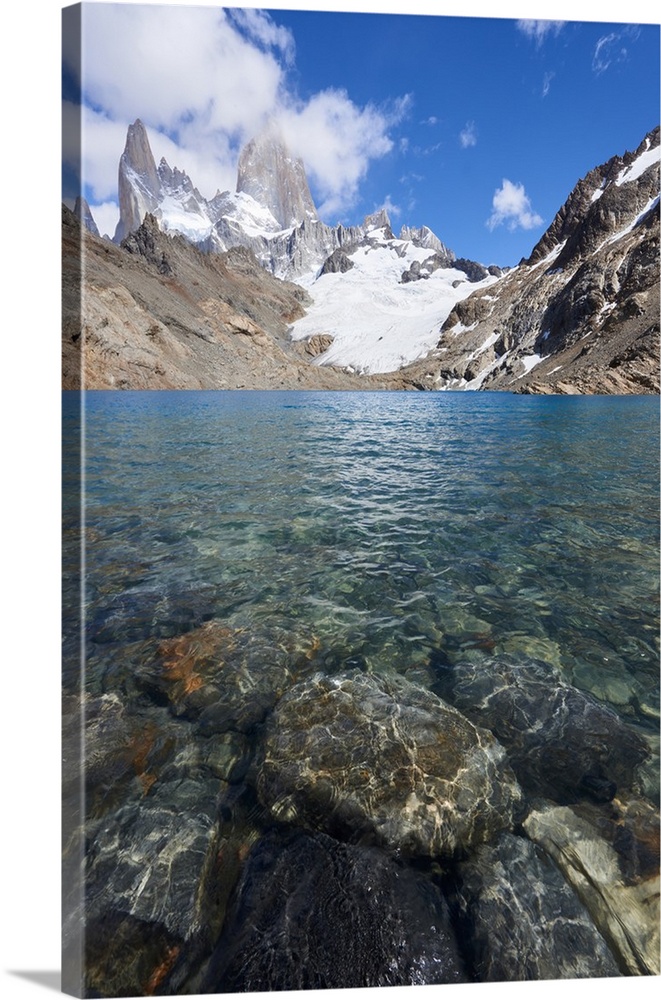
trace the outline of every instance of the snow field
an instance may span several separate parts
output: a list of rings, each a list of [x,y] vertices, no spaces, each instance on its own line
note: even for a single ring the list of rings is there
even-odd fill
[[[350,257],[355,267],[344,273],[325,274],[314,280],[300,280],[315,300],[305,316],[291,327],[291,338],[296,341],[308,339],[316,334],[329,334],[335,338],[332,345],[315,360],[316,364],[349,367],[363,374],[391,372],[429,353],[437,344],[441,327],[456,302],[498,279],[491,277],[471,284],[464,273],[455,268],[439,269],[426,278],[402,284],[401,277],[415,260],[422,262],[431,256],[431,251],[400,240],[389,240],[377,246],[361,248]],[[385,239],[382,230],[370,233],[371,239]]]

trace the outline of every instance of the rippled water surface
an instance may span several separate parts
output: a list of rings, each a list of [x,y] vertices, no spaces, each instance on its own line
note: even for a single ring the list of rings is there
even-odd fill
[[[658,974],[658,725],[659,399],[644,397],[531,397],[500,393],[87,392],[80,421],[75,395],[64,397],[65,760],[76,761],[81,711],[85,719],[86,788],[85,843],[86,990],[96,996],[341,986],[447,982],[459,980]],[[442,722],[446,693],[452,704],[503,738],[523,793],[507,765],[498,778],[489,761],[462,744],[469,722]],[[582,839],[596,888],[586,913],[567,885],[576,875],[571,859],[538,860],[565,837]],[[65,815],[74,827],[64,858],[76,874],[77,777],[65,772]],[[84,699],[80,700],[77,566],[83,556]],[[524,909],[507,910],[509,888],[495,888],[504,873],[518,882]],[[462,816],[461,839],[432,839]],[[433,784],[445,766],[462,777],[449,785]],[[64,930],[79,927],[75,898]],[[444,805],[448,786],[462,806]],[[338,970],[335,953],[354,956]],[[339,824],[333,810],[339,800],[346,806]],[[77,544],[81,508],[84,546]]]
[[[385,664],[403,673],[425,664],[438,646],[450,651],[469,647],[530,653],[562,667],[577,686],[590,689],[626,713],[644,718],[658,708],[657,627],[658,537],[658,400],[644,397],[533,397],[498,394],[283,393],[281,392],[90,392],[86,400],[86,489],[88,637],[91,643],[90,682],[105,644],[181,633],[212,617],[236,627],[276,624],[294,632],[312,628],[326,654],[329,671],[357,663],[376,669]]]

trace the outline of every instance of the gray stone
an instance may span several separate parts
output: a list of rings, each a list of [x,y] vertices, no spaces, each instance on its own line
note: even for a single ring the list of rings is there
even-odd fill
[[[479,282],[489,276],[489,270],[483,265],[477,262],[464,258],[456,258],[451,266],[464,272],[470,282]]]
[[[121,245],[123,249],[133,254],[138,254],[150,263],[154,265],[159,273],[168,276],[173,274],[173,268],[168,254],[158,247],[158,233],[160,232],[157,220],[152,214],[147,213],[142,224],[134,231],[130,232],[122,241]]]
[[[136,230],[142,224],[145,214],[154,212],[162,195],[161,183],[145,127],[139,118],[128,129],[125,147],[120,160],[118,186],[120,217],[113,240],[118,244],[130,233]]]
[[[86,199],[81,196],[77,196],[74,206],[73,213],[85,228],[95,236],[100,237],[100,234],[89,205]]]
[[[331,255],[327,258],[322,267],[319,276],[330,273],[345,273],[355,266],[353,262],[344,250],[340,248],[336,248]]]
[[[569,807],[547,804],[541,805],[529,814],[523,825],[528,836],[551,856],[586,907],[624,970],[633,975],[659,975],[659,882],[658,859],[658,812],[654,824],[656,831],[656,856],[653,870],[634,875],[622,864],[622,854],[604,838],[594,824]],[[621,815],[616,826],[627,828],[626,819]]]
[[[208,918],[205,909],[204,877],[217,853],[218,829],[215,821],[216,799],[212,787],[191,783],[190,788],[180,788],[181,807],[177,804],[174,786],[168,789],[168,803],[160,804],[157,798],[129,805],[118,811],[98,832],[88,854],[87,905],[91,918],[113,912],[127,914],[145,923],[162,925],[172,934],[184,940],[200,932]],[[191,798],[197,792],[197,812],[190,810]],[[214,786],[220,791],[220,782]]]
[[[604,800],[612,798],[619,787],[632,788],[635,770],[648,756],[647,744],[615,712],[563,681],[558,671],[546,662],[503,656],[457,663],[452,668],[448,694],[453,703],[477,724],[487,727],[506,748],[513,768],[523,786],[535,793],[560,801],[571,801],[587,795]]]
[[[587,911],[556,866],[544,852],[525,839],[505,833],[493,844],[481,845],[469,859],[458,866],[459,883],[456,896],[463,932],[462,937],[473,958],[473,971],[479,982],[603,977],[620,975],[617,965],[603,938],[594,925]]]
[[[237,193],[243,192],[254,198],[256,202],[269,210],[283,230],[298,225],[308,219],[316,221],[317,213],[309,188],[303,161],[291,155],[277,126],[272,121],[257,138],[252,140],[242,149],[238,162]]]

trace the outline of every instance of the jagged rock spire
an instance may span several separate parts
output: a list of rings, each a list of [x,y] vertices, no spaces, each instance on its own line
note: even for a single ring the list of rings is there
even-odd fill
[[[125,148],[120,160],[119,168],[118,187],[120,218],[113,240],[118,243],[141,225],[146,213],[152,212],[157,208],[161,194],[161,184],[145,126],[138,118],[128,129]]]
[[[386,209],[383,206],[374,213],[365,216],[363,225],[366,230],[379,229],[384,228],[391,229],[391,222]]]
[[[259,136],[249,142],[241,152],[238,165],[237,193],[245,192],[270,211],[283,230],[298,225],[309,219],[317,219],[317,213],[309,188],[303,161],[292,156],[276,123],[271,121]]]
[[[85,227],[89,231],[97,237],[101,236],[87,201],[84,197],[80,195],[76,197],[73,213]]]
[[[403,240],[409,240],[416,246],[432,250],[444,255],[450,259],[454,259],[454,253],[448,249],[429,227],[425,226],[419,227],[411,227],[404,225],[401,229],[399,238]]]

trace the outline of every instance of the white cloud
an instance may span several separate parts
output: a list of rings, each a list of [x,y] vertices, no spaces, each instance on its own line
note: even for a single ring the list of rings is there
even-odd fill
[[[64,101],[62,107],[63,162],[77,173],[82,168],[83,182],[92,189],[92,198],[101,201],[117,196],[119,151],[120,156],[124,147],[128,122],[111,120],[101,113]]]
[[[433,126],[437,125],[439,121],[438,117],[432,115],[419,123],[423,125]]]
[[[616,33],[611,33],[607,35],[600,37],[597,43],[594,54],[592,64],[593,71],[598,74],[605,71],[610,65],[612,58],[612,46],[617,37]]]
[[[557,36],[567,22],[559,20],[548,20],[520,19],[515,23],[518,29],[538,46],[541,46],[547,37]]]
[[[400,216],[402,209],[392,201],[389,193],[382,204],[375,209],[375,212],[384,208],[391,220]]]
[[[429,146],[423,147],[416,145],[412,147],[412,152],[417,156],[428,156],[432,154],[442,147],[443,143],[444,142],[440,141]]]
[[[520,228],[527,230],[534,228],[541,224],[543,220],[537,213],[533,212],[530,200],[526,194],[523,184],[515,184],[505,178],[501,187],[494,193],[492,205],[493,211],[486,224],[491,231],[502,224],[506,224],[510,232]]]
[[[475,146],[477,143],[477,131],[474,121],[468,121],[465,126],[464,129],[460,132],[459,137],[460,144],[464,149]]]
[[[288,73],[296,52],[292,34],[262,10],[204,7],[91,4],[83,6],[84,90],[84,179],[91,189],[91,201],[102,204],[117,196],[117,170],[129,123],[139,117],[145,123],[156,162],[164,155],[170,165],[185,170],[207,198],[219,189],[235,189],[237,156],[242,145],[257,134],[270,118],[279,119],[292,150],[304,159],[322,214],[346,211],[357,196],[358,188],[372,161],[386,155],[394,147],[388,131],[409,111],[410,99],[406,96],[387,108],[356,105],[345,91],[327,90],[301,102],[288,87]],[[67,113],[75,119],[76,110],[70,107]]]
[[[182,6],[152,7],[141,5],[100,4],[83,7],[83,43],[85,54],[85,91],[89,102],[106,110],[110,118],[131,121],[139,117],[152,126],[176,136],[182,125],[196,123],[203,133],[219,129],[240,135],[247,128],[253,130],[274,107],[284,77],[283,70],[273,52],[261,49],[242,34],[221,9],[203,7],[190,10]]]
[[[279,49],[285,61],[289,65],[293,64],[295,52],[295,41],[290,31],[282,26],[276,25],[266,11],[250,8],[234,8],[227,11],[231,19],[254,41],[266,48],[273,47]]]
[[[546,97],[550,90],[551,82],[555,75],[555,72],[551,71],[544,74],[542,89],[542,97]]]
[[[620,31],[610,33],[599,38],[595,48],[592,63],[592,70],[598,75],[604,72],[614,63],[622,62],[628,58],[629,52],[624,42],[628,39],[635,41],[639,35],[639,28],[635,25],[627,25]]]
[[[98,229],[101,236],[107,235],[113,237],[119,218],[118,206],[115,202],[112,201],[101,204],[94,204],[89,206]]]
[[[397,102],[389,111],[369,105],[362,109],[353,104],[345,91],[327,90],[313,96],[307,104],[282,111],[280,118],[286,140],[293,153],[302,157],[321,200],[319,214],[329,219],[335,214],[342,215],[356,199],[360,182],[366,175],[371,159],[383,157],[393,149],[393,142],[388,135],[388,128],[399,121],[408,108],[408,99]]]

